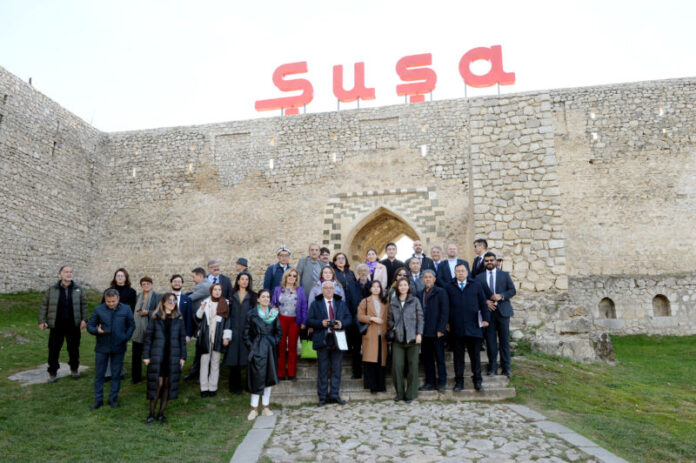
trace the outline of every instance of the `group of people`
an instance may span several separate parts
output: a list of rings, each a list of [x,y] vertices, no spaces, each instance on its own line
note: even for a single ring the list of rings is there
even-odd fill
[[[55,382],[62,343],[67,340],[71,375],[78,378],[80,332],[84,328],[97,337],[95,355],[94,410],[102,407],[104,382],[112,381],[108,403],[116,408],[128,340],[132,339],[131,379],[134,384],[142,381],[142,364],[146,365],[147,397],[150,403],[146,422],[168,422],[164,414],[168,401],[177,398],[179,380],[198,380],[202,398],[217,395],[221,366],[229,368],[229,391],[240,395],[245,388],[251,393],[250,421],[258,416],[259,401],[264,415],[272,415],[269,408],[271,388],[282,380],[296,381],[299,339],[310,340],[316,353],[318,405],[346,403],[340,396],[342,352],[352,352],[352,378],[364,378],[364,387],[374,393],[385,391],[386,366],[389,355],[396,394],[394,400],[409,403],[422,391],[445,390],[447,381],[445,354],[447,345],[454,352],[455,392],[464,389],[464,353],[469,353],[474,389],[483,390],[480,354],[483,339],[487,339],[488,375],[498,374],[498,355],[502,374],[510,376],[509,320],[513,313],[510,301],[516,289],[508,273],[499,269],[502,260],[489,251],[485,238],[474,241],[475,260],[470,268],[468,261],[458,258],[456,244],[447,245],[445,259],[441,248],[433,245],[430,256],[425,256],[421,240],[413,241],[414,254],[405,262],[396,259],[396,243],[386,244],[386,258],[380,261],[376,249],[367,250],[365,261],[352,270],[346,253],[338,252],[331,259],[329,250],[313,243],[294,268],[290,264],[291,251],[284,245],[276,250],[277,262],[266,269],[262,290],[255,291],[246,258],[238,259],[235,282],[221,273],[219,260],[209,260],[207,272],[201,267],[192,269],[193,291],[183,294],[184,276],[175,273],[170,279],[170,289],[161,294],[154,291],[152,279],[146,276],[140,279],[141,293],[133,290],[127,270],[118,268],[100,304],[88,318],[85,290],[72,281],[72,267],[60,268],[60,281],[47,290],[39,316],[39,328],[50,328],[48,373],[50,382]],[[189,374],[182,378],[182,371],[187,358],[187,344],[195,339],[195,354]],[[419,356],[425,369],[425,385],[418,384]],[[247,369],[247,388],[242,387],[242,369]]]

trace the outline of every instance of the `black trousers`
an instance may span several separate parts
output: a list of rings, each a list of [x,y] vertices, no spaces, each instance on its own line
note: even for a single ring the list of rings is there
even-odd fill
[[[48,356],[48,371],[49,375],[54,376],[60,367],[59,360],[60,352],[62,348],[64,341],[67,341],[67,347],[69,358],[69,366],[72,371],[79,369],[79,349],[81,337],[81,330],[73,324],[62,324],[56,323],[55,327],[50,329],[48,344],[49,351]]]
[[[471,365],[473,383],[482,381],[480,354],[482,338],[470,337],[454,337],[454,355],[455,377],[457,382],[463,381],[465,365],[465,351],[468,351]]]
[[[509,340],[509,328],[510,318],[500,316],[497,310],[490,313],[491,321],[485,331],[488,347],[487,351],[489,363],[488,369],[493,372],[497,372],[498,364],[498,352],[500,352],[500,365],[503,371],[510,371],[511,356]]]
[[[368,389],[372,392],[385,392],[386,388],[385,384],[386,368],[382,366],[382,356],[387,354],[382,352],[382,341],[381,336],[378,336],[378,354],[376,362],[364,362],[364,388]]]
[[[353,378],[362,378],[362,359],[361,354],[362,340],[362,336],[359,331],[359,328],[354,324],[347,329],[347,339],[349,347],[349,352],[351,353],[352,373]]]
[[[142,360],[144,345],[145,344],[133,341],[132,346],[131,379],[134,384],[142,381]]]
[[[200,363],[201,353],[198,346],[198,343],[196,343],[195,348],[195,357],[189,374],[193,377],[194,377],[198,378],[200,373]]]
[[[317,349],[318,370],[317,387],[318,396],[320,400],[335,399],[340,397],[341,371],[343,352],[337,348],[329,348],[325,347]],[[330,388],[329,387],[329,366],[331,367]]]
[[[230,366],[229,370],[228,391],[235,393],[241,393],[245,389],[249,389],[242,385],[242,369],[246,367],[238,365],[236,366]]]
[[[421,347],[422,362],[423,362],[425,374],[425,381],[427,385],[437,386],[438,385],[445,386],[447,382],[447,376],[445,360],[445,336],[440,338],[434,337],[423,337]],[[435,364],[437,367],[438,377],[436,383],[435,370]]]

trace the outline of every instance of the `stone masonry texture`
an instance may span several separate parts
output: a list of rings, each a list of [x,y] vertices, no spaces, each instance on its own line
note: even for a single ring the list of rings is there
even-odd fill
[[[584,323],[554,313],[581,313],[592,331],[696,333],[693,275],[696,257],[696,78],[533,92],[191,126],[108,133],[98,131],[4,69],[0,68],[0,211],[3,227],[0,260],[0,293],[42,289],[55,280],[60,265],[72,264],[78,281],[98,290],[107,287],[115,269],[125,265],[135,282],[145,275],[153,277],[157,289],[166,288],[170,274],[182,272],[190,288],[190,270],[214,258],[221,259],[223,273],[234,275],[233,262],[242,255],[250,261],[256,289],[279,244],[291,247],[293,266],[312,242],[347,253],[354,267],[367,250],[404,235],[423,240],[427,253],[432,245],[458,244],[461,257],[473,260],[473,239],[486,236],[492,251],[502,254],[519,292],[519,329],[556,320],[555,333],[582,333]],[[599,307],[607,297],[615,304],[616,319],[607,321]],[[653,308],[656,295],[667,298],[671,311]]]

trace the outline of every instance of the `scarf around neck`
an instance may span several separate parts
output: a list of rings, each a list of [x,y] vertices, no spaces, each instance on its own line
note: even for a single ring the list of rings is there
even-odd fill
[[[269,310],[265,314],[263,308],[259,305],[257,305],[257,312],[260,318],[267,324],[271,324],[278,317],[279,311],[275,308],[269,306]]]
[[[374,274],[378,261],[372,262],[366,260],[366,262],[365,262],[369,269],[371,275]]]

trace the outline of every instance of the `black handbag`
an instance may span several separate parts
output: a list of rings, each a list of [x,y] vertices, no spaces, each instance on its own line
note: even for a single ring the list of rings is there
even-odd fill
[[[392,328],[386,332],[386,338],[387,342],[393,342],[395,339],[395,330]]]
[[[369,324],[360,322],[358,322],[358,327],[360,334],[361,335],[365,335],[369,326]]]

